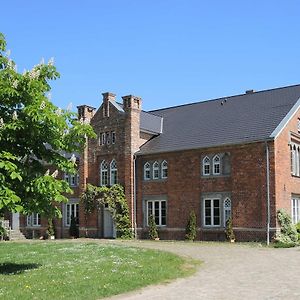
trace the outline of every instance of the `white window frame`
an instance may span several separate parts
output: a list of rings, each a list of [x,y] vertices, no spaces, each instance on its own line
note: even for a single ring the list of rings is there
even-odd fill
[[[202,161],[203,170],[203,174],[204,176],[208,176],[210,175],[211,167],[210,162],[210,158],[207,156],[205,156]],[[208,173],[206,173],[206,168],[204,167],[208,166]]]
[[[228,197],[226,197],[223,203],[224,219],[224,228],[226,225],[226,221],[230,218],[232,217],[232,206],[231,199]]]
[[[164,227],[167,226],[167,201],[165,200],[147,200],[146,203],[146,218],[147,216],[146,223],[148,227],[149,225],[149,219],[150,213],[154,217],[156,225],[160,227]],[[157,203],[158,205],[158,215],[155,215],[155,207]],[[164,202],[165,210],[165,216],[163,216],[162,211],[163,213],[162,207]],[[151,208],[152,213],[149,212],[149,203],[152,207],[152,210]],[[156,221],[157,219],[158,217],[158,222]],[[165,218],[165,219],[163,222],[163,218]]]
[[[213,158],[213,175],[220,175],[221,173],[221,160],[219,155],[215,155]],[[215,170],[215,169],[217,165],[219,170],[217,173]]]
[[[65,226],[70,226],[71,224],[71,220],[72,212],[74,212],[74,216],[79,222],[79,203],[66,203],[65,206]]]
[[[30,227],[40,227],[41,225],[41,217],[39,213],[33,213],[29,215],[27,215],[27,226]]]
[[[104,132],[102,133],[101,134],[101,145],[105,145],[106,141],[106,133]]]
[[[159,164],[156,160],[153,164],[153,168],[152,173],[153,179],[159,179]]]
[[[104,160],[103,160],[100,165],[100,186],[107,186],[109,182],[108,179],[108,165],[106,161]]]
[[[113,159],[110,164],[110,184],[111,186],[118,183],[118,179],[117,164],[115,160],[116,159]],[[113,182],[113,178],[115,178],[115,182]]]
[[[295,224],[299,222],[300,220],[300,198],[298,197],[292,197],[291,202],[291,215],[292,223]]]
[[[168,178],[168,163],[165,159],[161,164],[161,178],[164,179]]]
[[[144,180],[150,180],[151,178],[151,166],[149,162],[146,162],[144,165]]]
[[[222,222],[221,221],[222,215],[221,217],[222,209],[222,202],[221,198],[217,197],[212,197],[208,198],[204,198],[203,201],[203,223],[204,227],[221,227]],[[219,224],[214,224],[214,208],[213,203],[214,205],[214,200],[218,200],[219,202]],[[206,205],[205,207],[206,201],[210,201],[210,214],[211,222],[210,224],[206,224]]]

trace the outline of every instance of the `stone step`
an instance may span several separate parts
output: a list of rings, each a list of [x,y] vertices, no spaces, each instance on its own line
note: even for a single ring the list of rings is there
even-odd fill
[[[20,230],[10,230],[10,240],[26,240],[26,238]]]

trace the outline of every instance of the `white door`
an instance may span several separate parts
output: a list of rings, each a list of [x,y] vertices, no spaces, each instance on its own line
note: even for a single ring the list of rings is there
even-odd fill
[[[12,218],[12,229],[15,230],[19,230],[19,223],[20,225],[19,220],[19,213],[13,213]]]
[[[113,221],[112,216],[108,208],[104,208],[103,220],[104,226],[103,234],[104,238],[114,238],[116,237],[116,233],[115,226]]]

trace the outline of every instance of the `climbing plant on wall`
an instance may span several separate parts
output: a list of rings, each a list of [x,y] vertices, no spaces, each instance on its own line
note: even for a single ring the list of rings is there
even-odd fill
[[[112,215],[112,217],[116,225],[117,237],[125,239],[132,238],[133,234],[129,214],[129,210],[127,202],[125,197],[124,190],[122,186],[117,184],[110,187],[102,186],[103,187],[98,187],[88,184],[85,192],[81,195],[81,199],[84,208],[86,221],[87,221],[88,215],[93,212],[96,208],[99,209],[105,205],[107,206]]]

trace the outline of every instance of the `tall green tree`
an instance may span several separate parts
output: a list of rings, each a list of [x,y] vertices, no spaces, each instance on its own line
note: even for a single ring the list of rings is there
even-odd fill
[[[49,216],[55,216],[60,215],[60,211],[54,204],[68,200],[63,194],[72,192],[67,182],[56,178],[58,171],[72,173],[76,173],[75,159],[66,157],[64,153],[80,152],[85,142],[87,137],[93,137],[94,133],[91,126],[77,119],[77,115],[66,109],[62,109],[54,105],[51,101],[49,95],[51,88],[49,82],[58,78],[59,74],[51,60],[47,63],[42,62],[31,69],[20,74],[15,63],[6,49],[6,43],[4,35],[0,32],[0,210],[6,209],[25,213],[36,212]],[[54,171],[48,172],[49,165]]]

